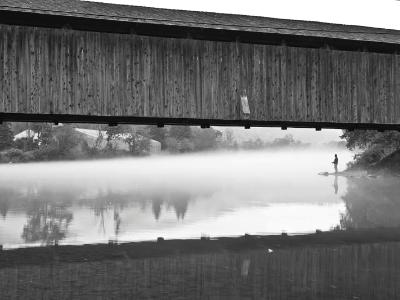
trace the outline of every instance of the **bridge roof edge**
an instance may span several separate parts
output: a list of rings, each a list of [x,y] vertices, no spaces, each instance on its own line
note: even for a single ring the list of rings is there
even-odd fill
[[[302,37],[336,39],[358,42],[370,42],[400,45],[400,30],[396,30],[349,25],[326,23],[310,21],[292,20],[263,17],[192,11],[121,5],[97,2],[73,0],[64,1],[58,0],[0,0],[0,12],[28,13],[52,16],[72,17],[89,19],[93,21],[112,21],[164,26],[174,26],[197,29],[205,29],[235,31],[263,34],[271,34],[288,35]]]

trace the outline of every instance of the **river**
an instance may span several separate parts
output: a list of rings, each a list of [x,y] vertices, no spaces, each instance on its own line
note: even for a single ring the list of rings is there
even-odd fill
[[[52,244],[56,241],[60,244],[77,244],[100,243],[116,240],[120,242],[154,240],[161,236],[167,239],[230,236],[249,234],[300,234],[336,228],[391,226],[399,225],[399,215],[392,212],[396,207],[398,179],[379,183],[379,179],[371,179],[367,182],[336,176],[319,176],[319,172],[332,170],[333,152],[319,149],[224,152],[107,160],[0,165],[0,243],[5,248],[11,248]],[[338,150],[339,168],[343,170],[354,154],[346,150]],[[379,188],[392,191],[386,197],[384,209],[377,201],[381,194]]]

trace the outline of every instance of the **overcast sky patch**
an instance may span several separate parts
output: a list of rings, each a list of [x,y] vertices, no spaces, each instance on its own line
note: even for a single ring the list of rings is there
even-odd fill
[[[278,18],[304,20],[308,20],[333,23],[357,25],[396,29],[400,29],[400,1],[392,0],[304,0],[251,0],[241,1],[237,0],[225,1],[208,0],[194,1],[171,0],[167,1],[163,0],[103,0],[95,2],[103,2],[163,8],[204,11],[239,14],[253,15]]]

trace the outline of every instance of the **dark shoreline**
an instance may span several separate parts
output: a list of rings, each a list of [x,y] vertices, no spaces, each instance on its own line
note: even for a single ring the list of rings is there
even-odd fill
[[[320,232],[304,235],[281,235],[265,236],[247,235],[240,237],[219,238],[217,239],[167,240],[144,242],[137,242],[118,244],[113,243],[72,246],[67,245],[13,249],[0,251],[0,269],[24,265],[46,265],[58,263],[77,263],[127,259],[140,259],[194,254],[225,253],[229,252],[240,253],[255,250],[275,251],[282,249],[308,247],[331,247],[372,243],[400,242],[400,228],[381,229],[371,229],[340,231]]]

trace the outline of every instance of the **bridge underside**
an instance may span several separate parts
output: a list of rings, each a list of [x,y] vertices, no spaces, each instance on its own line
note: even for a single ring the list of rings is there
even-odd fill
[[[321,122],[270,121],[242,120],[228,120],[206,119],[184,118],[134,117],[101,116],[86,115],[36,114],[0,113],[0,123],[5,122],[29,122],[64,123],[79,123],[102,124],[107,124],[111,126],[115,126],[119,124],[142,125],[153,125],[163,127],[166,125],[174,125],[197,126],[204,128],[209,128],[210,126],[239,127],[243,127],[248,129],[252,127],[276,127],[284,129],[291,128],[310,128],[318,130],[327,129],[369,130],[376,130],[380,131],[393,130],[400,131],[400,124],[386,124],[364,123],[343,123]]]
[[[400,130],[400,55],[392,54],[271,45],[145,36],[130,34],[105,33],[63,29],[0,25],[0,121],[29,121],[151,124],[160,125],[169,124],[239,126],[263,126]],[[248,113],[241,100],[246,95],[249,108]]]

